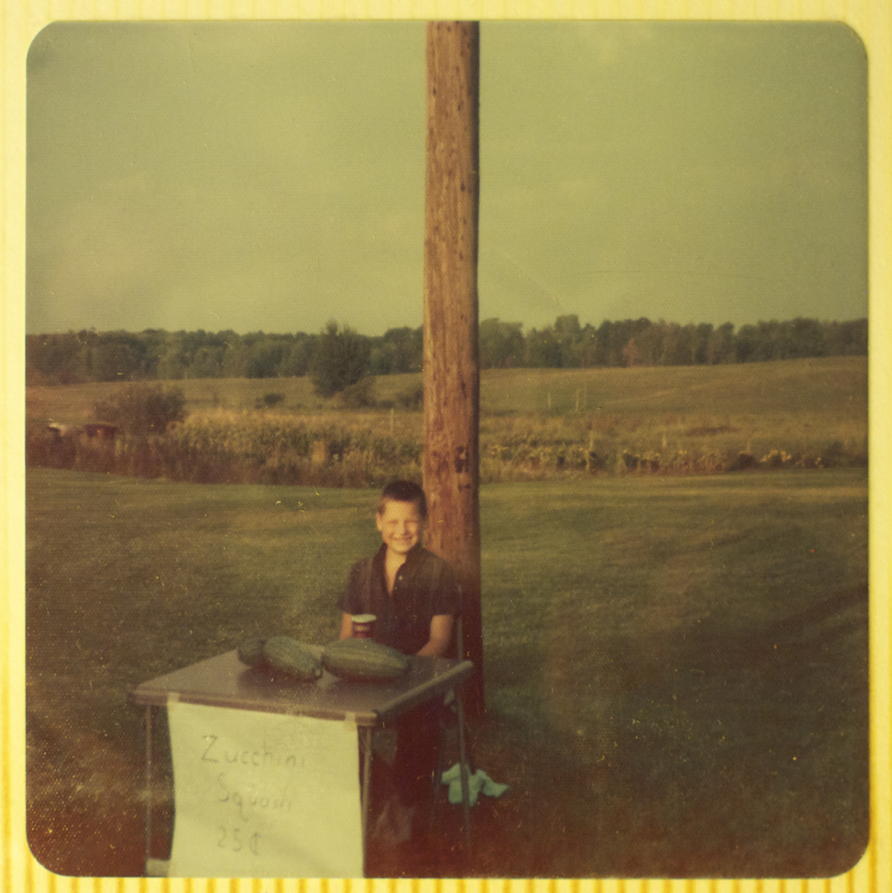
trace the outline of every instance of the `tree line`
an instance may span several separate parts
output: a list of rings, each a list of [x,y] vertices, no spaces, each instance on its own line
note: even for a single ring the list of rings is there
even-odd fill
[[[366,336],[332,320],[318,333],[274,334],[147,329],[140,332],[87,330],[25,336],[28,384],[58,384],[92,381],[203,378],[268,378],[312,375],[319,394],[335,394],[366,376],[420,371],[422,360],[422,327],[391,328],[381,336]],[[868,322],[864,318],[841,322],[802,318],[742,325],[680,324],[643,318],[581,324],[577,315],[561,315],[552,325],[525,331],[522,323],[489,318],[478,324],[481,368],[568,368],[738,363],[836,355],[863,355],[867,353]]]

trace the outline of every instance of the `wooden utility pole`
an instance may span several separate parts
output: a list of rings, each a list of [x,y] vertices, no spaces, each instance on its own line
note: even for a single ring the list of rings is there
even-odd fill
[[[424,448],[423,477],[430,510],[427,540],[430,547],[451,562],[459,574],[463,588],[464,654],[474,662],[476,670],[466,698],[469,712],[479,714],[484,710],[480,567],[479,478],[479,388],[477,270],[478,244],[479,149],[478,136],[479,76],[479,24],[466,22],[433,22],[427,26],[427,145],[424,274]]]

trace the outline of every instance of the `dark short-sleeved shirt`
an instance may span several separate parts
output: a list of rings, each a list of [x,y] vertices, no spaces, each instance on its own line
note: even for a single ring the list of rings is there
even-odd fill
[[[431,619],[436,615],[457,615],[460,610],[460,597],[457,579],[451,566],[443,559],[418,544],[407,554],[405,563],[398,570],[392,594],[388,594],[385,573],[386,546],[383,544],[374,556],[360,560],[351,568],[345,591],[337,603],[341,611],[351,614],[370,613],[376,615],[374,639],[408,654],[414,654],[429,640]]]

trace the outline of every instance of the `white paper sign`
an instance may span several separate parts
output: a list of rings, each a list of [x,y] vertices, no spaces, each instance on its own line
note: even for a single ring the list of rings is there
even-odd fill
[[[174,774],[175,818],[169,877],[362,877],[363,864],[357,728],[351,723],[271,713],[171,702],[168,711]]]

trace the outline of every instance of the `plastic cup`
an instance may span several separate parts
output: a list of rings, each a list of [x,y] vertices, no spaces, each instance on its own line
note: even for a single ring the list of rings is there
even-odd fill
[[[372,638],[374,633],[374,626],[376,619],[376,615],[372,614],[361,614],[357,615],[352,615],[352,634],[354,638]]]

